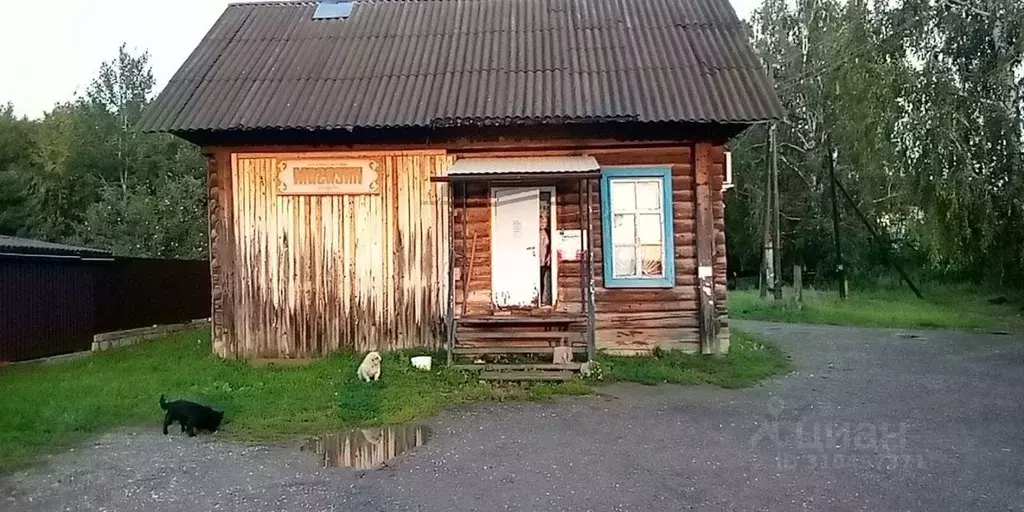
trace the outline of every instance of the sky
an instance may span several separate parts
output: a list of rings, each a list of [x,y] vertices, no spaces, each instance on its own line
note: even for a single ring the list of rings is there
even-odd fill
[[[16,114],[37,117],[57,103],[73,99],[77,93],[83,93],[103,62],[116,58],[119,46],[125,42],[132,53],[149,52],[157,90],[163,87],[232,0],[0,0],[0,20],[4,20],[0,38],[0,105],[13,101]],[[730,0],[740,17],[746,18],[761,0]]]

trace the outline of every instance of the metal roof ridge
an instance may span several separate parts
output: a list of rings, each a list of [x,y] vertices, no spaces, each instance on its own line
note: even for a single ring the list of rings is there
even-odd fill
[[[323,2],[316,0],[269,0],[265,1],[257,0],[238,0],[227,3],[227,7],[238,6],[263,6],[267,5],[272,6],[309,5],[314,5]],[[499,0],[350,0],[351,2],[366,3],[417,3],[440,2],[491,2]]]
[[[312,5],[318,3],[316,0],[278,0],[270,1],[248,0],[241,0],[237,1],[228,2],[227,7],[246,6],[279,6],[302,5]]]

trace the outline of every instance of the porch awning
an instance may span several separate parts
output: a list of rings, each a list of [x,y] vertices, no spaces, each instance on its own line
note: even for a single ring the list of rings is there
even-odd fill
[[[457,160],[448,171],[448,175],[431,178],[434,182],[461,181],[500,181],[561,178],[574,178],[579,179],[600,177],[600,166],[593,156],[559,156],[553,157],[476,158],[465,158]]]

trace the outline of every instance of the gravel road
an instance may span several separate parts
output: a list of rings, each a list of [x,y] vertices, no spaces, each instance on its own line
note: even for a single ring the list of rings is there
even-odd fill
[[[429,442],[374,470],[322,469],[315,455],[298,450],[299,442],[284,446],[244,446],[221,441],[215,437],[161,436],[158,427],[115,432],[0,481],[0,510],[13,512],[58,511],[394,511],[398,510],[467,511],[891,510],[1024,510],[1024,341],[1007,336],[937,331],[907,331],[735,322],[740,328],[774,337],[793,357],[797,371],[750,390],[725,390],[711,387],[609,386],[604,395],[538,404],[489,404],[452,408],[425,422],[434,432]]]

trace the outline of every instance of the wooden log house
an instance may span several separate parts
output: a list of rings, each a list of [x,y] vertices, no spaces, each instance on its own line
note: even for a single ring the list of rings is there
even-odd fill
[[[224,358],[308,358],[336,351],[446,346],[452,358],[537,352],[549,353],[562,344],[593,357],[595,349],[627,354],[648,353],[656,347],[721,354],[728,350],[723,186],[726,142],[753,124],[777,119],[782,109],[728,0],[362,0],[231,4],[144,115],[144,129],[172,133],[201,146],[208,158],[214,351]]]

